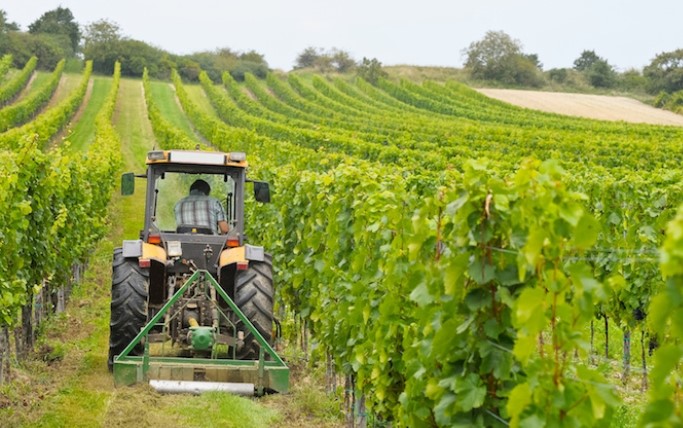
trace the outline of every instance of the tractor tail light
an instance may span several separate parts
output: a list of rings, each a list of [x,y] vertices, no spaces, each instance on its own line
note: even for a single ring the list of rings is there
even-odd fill
[[[235,236],[236,237],[228,237],[226,243],[227,247],[238,247],[240,246],[240,242],[239,237]]]
[[[237,266],[236,267],[238,271],[243,271],[248,269],[249,262],[245,260],[246,261],[241,261],[237,262]]]
[[[161,244],[161,235],[159,234],[150,234],[148,237],[148,243],[151,244]]]
[[[151,266],[151,262],[150,259],[140,258],[139,261],[139,267],[142,268],[148,268]]]

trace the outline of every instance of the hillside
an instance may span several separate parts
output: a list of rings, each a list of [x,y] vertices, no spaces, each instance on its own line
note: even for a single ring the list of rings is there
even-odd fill
[[[60,88],[49,108],[31,104],[33,120],[0,135],[5,200],[0,201],[2,245],[0,262],[3,296],[15,296],[0,314],[11,320],[38,307],[34,288],[46,295],[62,293],[72,264],[89,266],[64,313],[52,316],[38,328],[37,354],[13,362],[11,381],[0,388],[0,418],[10,426],[233,426],[341,426],[345,418],[382,426],[524,425],[635,426],[640,417],[657,419],[663,413],[650,410],[645,385],[673,410],[678,404],[665,386],[678,369],[647,353],[649,340],[657,341],[668,355],[683,355],[677,329],[669,331],[683,298],[667,295],[679,289],[680,222],[668,227],[682,202],[683,128],[580,118],[514,106],[455,82],[379,80],[376,84],[315,74],[267,75],[263,80],[249,74],[239,83],[226,73],[218,83],[201,73],[199,85],[186,83],[174,72],[171,83],[151,80],[91,77],[89,68]],[[211,150],[247,152],[251,177],[271,183],[273,194],[271,205],[246,204],[248,242],[268,248],[276,267],[276,302],[283,332],[282,354],[295,372],[291,394],[249,400],[212,394],[201,397],[160,395],[146,387],[116,387],[106,368],[112,248],[139,236],[143,195],[112,197],[120,171],[143,172],[145,153],[151,149],[193,149],[199,145]],[[91,216],[85,200],[98,210]]]

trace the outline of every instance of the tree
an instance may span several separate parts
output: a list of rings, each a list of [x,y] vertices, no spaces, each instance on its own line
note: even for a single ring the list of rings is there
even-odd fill
[[[348,52],[334,48],[333,48],[331,57],[331,61],[332,65],[337,72],[341,73],[345,73],[351,71],[356,65],[355,61]]]
[[[578,58],[574,62],[574,69],[578,71],[585,71],[589,69],[597,62],[603,60],[592,50],[584,50]]]
[[[10,31],[19,31],[19,26],[16,22],[12,22],[8,21],[7,13],[4,10],[0,9],[0,35]]]
[[[583,73],[590,84],[597,88],[608,88],[614,86],[617,76],[615,70],[605,59],[600,57],[592,50],[584,50],[579,57],[574,62],[574,69]]]
[[[382,78],[386,78],[388,75],[388,73],[382,69],[382,65],[380,61],[376,58],[370,59],[363,57],[362,62],[357,66],[356,71],[357,76],[362,78],[368,82],[374,85]]]
[[[320,48],[308,47],[302,52],[298,55],[294,67],[295,69],[310,68],[314,67],[322,55],[322,49]]]
[[[683,49],[679,49],[674,51],[661,53],[656,56],[649,65],[644,68],[643,74],[648,81],[647,88],[652,93],[657,93],[661,91],[671,93],[683,90]]]
[[[93,61],[93,71],[104,74],[109,74],[113,73],[115,62],[119,59],[121,52],[121,48],[120,43],[122,39],[121,31],[119,25],[112,21],[102,19],[86,26],[85,28],[83,53],[85,58]]]
[[[7,15],[6,11],[0,9],[0,53],[5,53],[12,47],[9,41],[8,33],[12,31],[19,31],[19,27],[16,23],[8,21]]]
[[[613,86],[616,80],[616,73],[612,67],[606,60],[600,60],[596,62],[588,69],[584,72],[590,84],[597,88],[609,88]]]
[[[62,8],[61,6],[56,9],[45,13],[36,21],[29,25],[29,33],[34,34],[43,33],[66,36],[69,41],[69,45],[73,53],[77,53],[81,37],[81,32],[78,23],[75,22],[72,12],[67,8]]]
[[[66,56],[65,48],[63,43],[59,43],[54,36],[47,34],[32,34],[18,31],[14,31],[6,34],[8,42],[7,49],[0,52],[0,54],[10,53],[13,57],[13,64],[17,67],[22,67],[34,54],[38,59],[38,68],[45,70],[52,70],[60,60]]]
[[[470,74],[472,78],[482,80],[493,80],[508,84],[517,84],[535,86],[542,84],[542,79],[539,68],[540,62],[536,54],[523,54],[521,43],[502,31],[488,31],[482,40],[474,42],[464,51],[466,58],[465,68]]]

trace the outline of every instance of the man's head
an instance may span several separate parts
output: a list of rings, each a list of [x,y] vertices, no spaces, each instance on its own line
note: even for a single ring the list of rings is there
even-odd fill
[[[199,192],[205,195],[209,195],[211,190],[209,184],[205,181],[201,179],[197,179],[199,180],[194,181],[190,188],[190,193],[197,193]]]

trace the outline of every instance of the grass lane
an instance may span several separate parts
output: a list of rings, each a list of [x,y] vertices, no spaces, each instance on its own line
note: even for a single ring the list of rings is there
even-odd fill
[[[199,143],[201,140],[194,131],[190,122],[180,107],[173,89],[167,82],[151,81],[150,85],[153,98],[163,117],[174,125],[189,137]]]
[[[94,140],[95,132],[94,122],[97,115],[102,107],[111,87],[112,79],[98,76],[93,78],[92,88],[86,105],[81,107],[81,111],[77,113],[78,117],[75,124],[71,123],[67,132],[67,140],[71,143],[70,147],[72,151],[85,151],[89,145]]]

